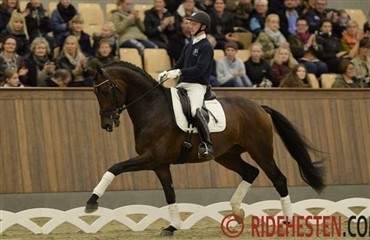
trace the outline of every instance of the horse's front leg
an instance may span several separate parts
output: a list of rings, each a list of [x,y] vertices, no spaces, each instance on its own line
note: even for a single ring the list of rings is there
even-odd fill
[[[115,176],[125,172],[145,170],[153,170],[153,164],[154,162],[150,153],[145,153],[143,154],[123,162],[118,163],[109,168],[107,172],[103,176],[99,183],[94,189],[92,194],[86,204],[85,211],[87,213],[92,213],[98,209],[98,204],[97,200],[104,194],[106,190],[113,180]]]
[[[162,165],[154,170],[162,185],[165,195],[168,206],[169,213],[170,217],[170,225],[166,228],[162,230],[161,235],[162,236],[172,236],[174,232],[175,231],[181,227],[181,220],[177,203],[176,202],[176,198],[172,182],[172,177],[170,172],[169,165]]]

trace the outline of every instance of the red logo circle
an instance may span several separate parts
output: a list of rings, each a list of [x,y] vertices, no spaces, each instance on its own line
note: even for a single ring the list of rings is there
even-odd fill
[[[243,219],[239,216],[235,214],[229,214],[222,219],[221,224],[221,229],[224,235],[230,238],[235,238],[241,235],[244,231],[244,219]],[[240,228],[235,228],[231,226],[232,225],[230,224],[235,222],[236,222],[238,226],[238,223],[241,223],[239,227]]]

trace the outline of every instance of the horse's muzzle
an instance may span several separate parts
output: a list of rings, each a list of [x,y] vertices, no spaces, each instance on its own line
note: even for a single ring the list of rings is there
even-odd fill
[[[106,130],[106,131],[111,132],[113,131],[113,127],[118,127],[120,125],[120,121],[119,118],[104,118],[106,117],[102,118],[102,122],[101,127]]]

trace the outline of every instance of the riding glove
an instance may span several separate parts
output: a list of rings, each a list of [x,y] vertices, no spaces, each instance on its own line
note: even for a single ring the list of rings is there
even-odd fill
[[[168,72],[166,71],[162,71],[164,72],[159,73],[158,78],[158,82],[161,83],[168,78],[167,75]]]
[[[180,69],[174,69],[176,70],[171,70],[167,72],[167,78],[172,79],[176,79],[180,77],[181,73]]]

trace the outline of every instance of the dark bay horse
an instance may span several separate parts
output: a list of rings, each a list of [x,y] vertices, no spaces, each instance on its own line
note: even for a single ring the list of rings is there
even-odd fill
[[[97,201],[103,194],[115,177],[123,172],[146,170],[153,170],[159,179],[163,187],[170,214],[170,225],[161,232],[161,236],[172,236],[173,232],[181,227],[181,223],[170,171],[170,164],[174,164],[180,154],[181,146],[186,134],[177,127],[173,113],[170,90],[162,86],[141,69],[127,62],[115,62],[95,71],[94,84],[94,91],[99,102],[101,119],[101,127],[109,132],[113,131],[113,127],[120,124],[119,118],[122,111],[126,109],[133,123],[136,149],[138,156],[111,166],[94,189],[91,197],[87,202],[85,210],[88,214],[98,209]],[[292,124],[279,112],[269,107],[259,105],[252,101],[239,97],[227,97],[218,99],[224,109],[226,117],[226,130],[216,133],[210,133],[214,145],[216,162],[240,175],[242,180],[230,201],[233,213],[244,219],[244,211],[240,208],[243,199],[253,182],[259,174],[259,170],[242,159],[240,155],[246,151],[265,173],[272,182],[280,197],[283,212],[286,217],[292,217],[291,201],[288,193],[287,180],[277,166],[273,156],[273,128],[279,134],[288,151],[298,164],[300,174],[305,182],[319,193],[324,187],[322,161],[312,162],[309,152],[314,150]],[[197,148],[193,147],[187,162],[194,163],[202,161],[197,156]],[[198,138],[194,137],[191,142],[193,146],[198,146],[200,143]]]

